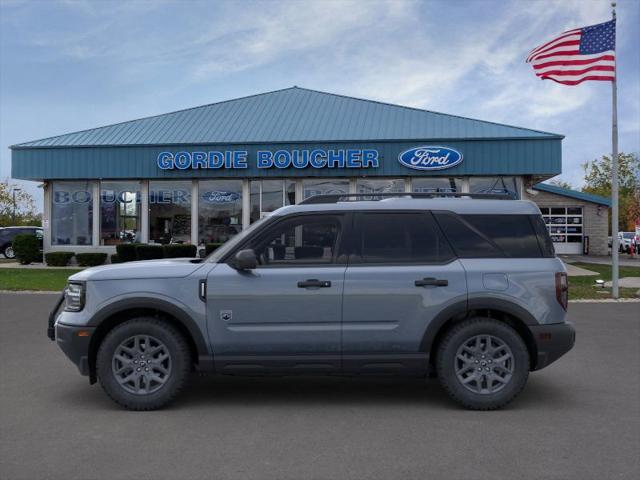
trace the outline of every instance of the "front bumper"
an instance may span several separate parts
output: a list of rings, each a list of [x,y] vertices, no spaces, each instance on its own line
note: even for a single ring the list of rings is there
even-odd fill
[[[529,326],[535,342],[537,351],[537,358],[532,370],[539,370],[549,365],[572,349],[575,343],[575,330],[571,322],[566,323],[532,326]]]
[[[64,291],[50,314],[48,322],[47,335],[51,340],[56,342],[69,359],[77,366],[81,374],[86,376],[90,374],[89,361],[89,349],[91,338],[95,330],[94,327],[75,326],[63,324],[58,322],[58,312],[64,300]]]
[[[91,338],[96,328],[72,326],[56,323],[55,328],[55,339],[58,345],[66,355],[78,368],[81,374],[87,376],[90,374],[89,361],[89,349]]]

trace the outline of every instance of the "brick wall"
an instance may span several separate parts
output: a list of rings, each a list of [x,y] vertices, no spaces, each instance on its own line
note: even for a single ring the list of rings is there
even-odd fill
[[[523,199],[528,199],[533,201],[540,207],[583,207],[583,235],[588,236],[590,244],[589,251],[590,255],[608,255],[608,220],[607,207],[592,203],[546,192],[538,191],[538,195],[532,196],[523,191]]]

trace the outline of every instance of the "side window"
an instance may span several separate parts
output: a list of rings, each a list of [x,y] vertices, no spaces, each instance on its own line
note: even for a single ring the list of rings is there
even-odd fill
[[[492,241],[503,251],[506,256],[514,258],[537,258],[541,257],[541,252],[537,237],[528,215],[462,215],[465,220]]]
[[[300,216],[280,222],[265,234],[246,247],[254,249],[261,265],[329,264],[334,263],[337,252],[338,239],[341,229],[341,217],[333,215]]]
[[[531,215],[530,218],[536,232],[537,237],[539,245],[543,253],[543,257],[555,257],[555,251],[554,246],[545,223],[543,219],[540,215]]]
[[[456,214],[445,212],[440,212],[434,214],[443,231],[455,250],[459,257],[468,258],[497,258],[504,257],[503,252],[490,240],[479,231],[464,221]]]
[[[362,263],[409,263],[413,264],[430,263],[443,263],[453,258],[453,252],[435,223],[431,214],[422,212],[410,213],[399,213],[382,212],[378,213],[361,213],[357,215],[354,235],[356,243],[354,247]]]

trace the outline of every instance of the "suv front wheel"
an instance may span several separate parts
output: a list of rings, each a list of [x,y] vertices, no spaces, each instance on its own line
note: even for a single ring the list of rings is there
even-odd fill
[[[473,318],[461,322],[446,333],[437,353],[437,372],[441,383],[450,396],[464,407],[475,410],[493,410],[505,406],[521,392],[527,381],[529,370],[529,356],[527,348],[519,334],[510,326],[497,320],[486,318]]]
[[[165,322],[151,317],[143,317],[129,320],[117,326],[106,335],[99,348],[96,362],[97,376],[102,387],[111,399],[120,405],[131,410],[153,410],[163,407],[176,397],[185,385],[191,369],[191,359],[188,345],[181,333]]]

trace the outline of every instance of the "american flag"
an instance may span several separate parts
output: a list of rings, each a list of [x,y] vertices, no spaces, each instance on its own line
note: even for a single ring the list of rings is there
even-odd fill
[[[565,85],[576,85],[588,80],[605,81],[613,81],[615,77],[615,19],[604,23],[567,31],[550,41],[532,50],[526,61],[532,64],[535,74],[542,79],[549,79]]]

